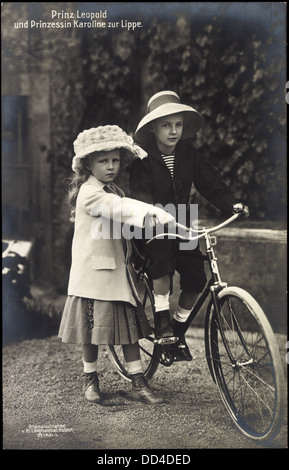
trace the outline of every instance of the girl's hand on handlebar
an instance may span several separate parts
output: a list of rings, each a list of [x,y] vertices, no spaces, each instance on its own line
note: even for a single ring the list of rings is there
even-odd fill
[[[154,227],[158,224],[163,225],[163,226],[167,225],[170,227],[175,227],[176,225],[176,221],[174,217],[172,215],[160,208],[153,206],[149,211],[147,214],[146,219],[146,224],[150,227]]]
[[[233,206],[233,213],[238,213],[242,214],[243,217],[246,218],[250,216],[249,208],[242,203],[238,203]]]

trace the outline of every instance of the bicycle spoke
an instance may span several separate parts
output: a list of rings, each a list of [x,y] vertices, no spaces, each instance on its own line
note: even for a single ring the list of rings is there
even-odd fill
[[[224,377],[226,381],[227,387],[230,392],[230,395],[235,404],[235,414],[246,417],[246,420],[250,420],[250,415],[257,407],[259,410],[259,416],[264,426],[265,422],[264,416],[266,410],[268,411],[270,416],[273,416],[274,410],[274,401],[269,401],[270,397],[263,388],[260,393],[251,385],[250,380],[253,377],[259,377],[257,375],[252,373],[252,371],[248,369],[235,372],[232,369],[226,373],[224,371]],[[272,387],[265,382],[266,387],[269,388],[272,399],[274,398],[274,391]],[[250,404],[248,406],[248,394],[250,394],[251,398]],[[256,426],[257,421],[254,413],[252,418],[252,421],[254,416]],[[262,385],[265,383],[262,380]]]
[[[267,402],[257,393],[255,388],[253,388],[251,384],[250,384],[248,380],[247,381],[244,375],[240,373],[240,375],[242,379],[246,384],[248,388],[249,388],[253,395],[255,395],[257,399],[261,401],[270,412],[272,412],[272,410],[269,406]]]

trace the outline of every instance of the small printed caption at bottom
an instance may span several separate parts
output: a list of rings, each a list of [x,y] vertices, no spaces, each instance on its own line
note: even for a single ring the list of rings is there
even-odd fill
[[[68,428],[64,425],[59,424],[61,425],[30,425],[24,430],[22,430],[22,433],[27,434],[33,434],[40,438],[43,437],[52,437],[59,436],[60,433],[69,433],[73,432],[73,428]]]

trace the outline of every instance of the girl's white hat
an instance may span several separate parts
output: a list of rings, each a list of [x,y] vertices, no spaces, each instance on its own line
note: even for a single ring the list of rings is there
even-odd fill
[[[73,158],[72,165],[73,172],[79,170],[79,160],[92,153],[98,151],[110,151],[116,149],[126,149],[133,157],[137,157],[137,150],[134,146],[133,139],[124,131],[116,125],[108,125],[104,126],[100,126],[86,130],[80,133],[74,143],[73,142],[75,155]]]
[[[134,135],[135,141],[141,145],[151,142],[154,138],[154,134],[151,130],[151,123],[156,119],[167,116],[172,114],[183,113],[184,119],[183,133],[181,139],[184,140],[194,135],[204,124],[204,119],[202,115],[193,108],[187,105],[181,104],[179,96],[175,92],[167,90],[157,93],[150,98],[147,105],[147,114],[139,123]]]

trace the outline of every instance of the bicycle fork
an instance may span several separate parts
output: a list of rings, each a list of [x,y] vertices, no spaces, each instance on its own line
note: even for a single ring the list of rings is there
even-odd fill
[[[211,295],[214,307],[216,314],[216,319],[217,327],[219,330],[227,353],[230,360],[232,364],[232,368],[236,366],[235,361],[231,353],[220,319],[221,315],[220,306],[218,302],[218,295],[220,291],[227,287],[227,283],[222,282],[219,271],[217,263],[217,259],[213,248],[216,244],[216,238],[206,234],[205,237],[207,257],[208,257],[212,279],[212,284],[210,287]],[[242,335],[238,326],[237,321],[233,312],[231,312],[233,321],[237,328],[238,334],[242,342],[242,343],[246,343],[242,339]]]

